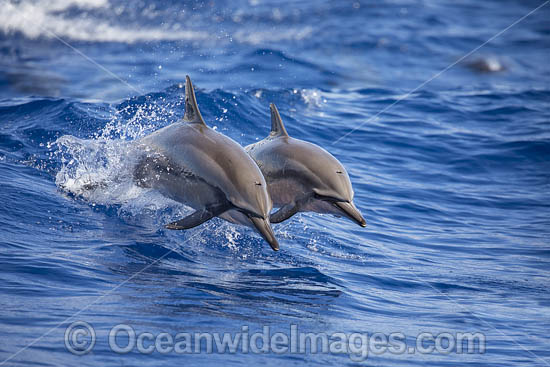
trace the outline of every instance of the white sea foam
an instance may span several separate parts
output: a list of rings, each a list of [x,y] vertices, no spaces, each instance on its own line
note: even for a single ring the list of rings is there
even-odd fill
[[[23,0],[19,2],[8,2],[0,6],[0,32],[8,34],[20,33],[31,39],[60,37],[69,41],[114,42],[132,43],[144,41],[174,41],[178,40],[195,41],[212,40],[212,35],[207,32],[190,28],[189,14],[185,14],[186,23],[182,23],[183,16],[166,20],[160,16],[162,22],[155,26],[143,26],[121,24],[121,19],[134,20],[136,9],[128,5],[114,5],[108,0]],[[276,32],[259,28],[254,31],[246,30],[239,30],[232,35],[231,39],[241,43],[257,45],[269,42],[286,41],[298,41],[311,37],[315,30],[310,26],[289,28],[283,31],[279,30]],[[151,6],[138,11],[137,17],[152,19],[159,14]],[[104,17],[97,14],[104,14],[109,15]]]
[[[263,44],[267,42],[288,41],[299,41],[309,37],[313,34],[313,28],[309,26],[301,28],[291,28],[284,31],[279,31],[275,32],[271,30],[257,30],[253,32],[246,30],[237,31],[234,35],[234,39],[240,42],[255,45]]]
[[[124,27],[115,25],[96,17],[73,17],[67,16],[66,11],[72,8],[83,10],[103,10],[110,11],[115,15],[124,9],[111,9],[109,0],[34,0],[15,3],[8,2],[0,6],[0,31],[9,34],[20,32],[27,37],[33,39],[42,37],[51,38],[58,37],[81,41],[116,42],[132,43],[142,41],[177,40],[202,40],[208,37],[205,32],[181,29],[181,25],[177,24],[146,28]]]

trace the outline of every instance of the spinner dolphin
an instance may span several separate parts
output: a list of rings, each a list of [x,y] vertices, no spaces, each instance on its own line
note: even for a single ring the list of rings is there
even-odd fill
[[[185,89],[185,114],[183,120],[163,128],[141,139],[136,143],[145,154],[134,170],[134,178],[139,186],[158,189],[163,195],[192,207],[195,211],[187,217],[166,225],[167,229],[181,230],[195,227],[214,217],[221,217],[232,222],[254,227],[276,252],[279,246],[272,229],[269,216],[272,208],[272,202],[268,193],[266,181],[257,165],[238,143],[208,127],[202,117],[197,104],[192,82],[187,75]]]
[[[339,216],[345,216],[364,228],[367,224],[360,212],[353,203],[354,192],[347,172],[343,166],[337,159],[324,149],[314,144],[290,137],[287,132],[276,106],[271,103],[271,131],[268,137],[257,143],[248,146],[244,148],[259,166],[267,182],[269,193],[275,206],[281,208],[271,215],[271,223],[277,223],[282,222],[297,213],[306,211],[333,214]]]

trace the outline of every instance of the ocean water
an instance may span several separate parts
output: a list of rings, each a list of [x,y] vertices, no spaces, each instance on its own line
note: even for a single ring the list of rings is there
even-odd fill
[[[550,5],[540,1],[311,1],[232,0],[124,2],[116,0],[1,1],[0,10],[0,350],[0,366],[215,365],[550,366],[550,62]],[[130,174],[136,153],[130,142],[183,117],[183,83],[187,73],[194,80],[200,109],[208,124],[245,146],[268,135],[270,102],[277,104],[290,135],[318,144],[336,156],[349,171],[355,192],[355,201],[367,220],[366,229],[342,218],[304,213],[274,227],[282,248],[277,254],[252,230],[216,219],[186,232],[164,230],[162,226],[189,210],[155,192],[135,187]],[[108,336],[120,323],[132,328],[136,334],[221,333],[248,335],[265,330],[291,335],[291,328],[336,339],[335,333],[388,336],[400,333],[408,349],[361,355],[362,338],[344,353],[275,351],[209,352],[206,338],[187,352],[114,351]],[[422,332],[435,336],[477,332],[484,337],[483,350],[461,353],[440,338],[428,339],[420,346],[439,348],[427,353],[414,348]],[[91,333],[70,337],[68,326],[79,320],[95,330],[95,344],[85,355],[76,355],[69,346],[91,342]],[[120,333],[117,346],[131,342]]]

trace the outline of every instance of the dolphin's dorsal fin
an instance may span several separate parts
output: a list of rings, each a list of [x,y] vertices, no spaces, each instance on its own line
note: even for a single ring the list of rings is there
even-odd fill
[[[185,91],[185,112],[183,120],[186,122],[190,123],[206,125],[205,121],[203,119],[198,107],[194,90],[194,88],[189,76],[187,74],[186,78]]]
[[[276,106],[272,103],[270,104],[271,116],[271,128],[270,137],[288,136],[288,134],[283,123],[279,113]]]

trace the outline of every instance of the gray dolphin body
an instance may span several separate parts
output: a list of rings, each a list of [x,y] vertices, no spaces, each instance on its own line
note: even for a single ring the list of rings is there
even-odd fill
[[[362,215],[353,203],[354,194],[347,171],[337,159],[325,150],[314,144],[293,138],[288,135],[275,104],[271,104],[271,131],[268,137],[257,143],[249,145],[245,149],[259,166],[268,184],[268,190],[275,206],[281,207],[278,211],[271,215],[271,223],[278,223],[289,218],[298,212],[305,211],[343,215],[365,228],[366,223]]]
[[[272,202],[267,191],[267,184],[261,172],[255,163],[238,143],[208,127],[205,123],[198,108],[192,83],[187,76],[185,90],[185,114],[182,122],[175,123],[161,129],[139,140],[138,144],[146,153],[135,168],[134,177],[139,186],[157,189],[165,196],[194,208],[195,212],[182,219],[167,225],[167,229],[189,229],[217,216],[232,222],[255,227],[274,250],[279,250],[279,245],[274,235],[270,222],[269,214],[272,208]]]

